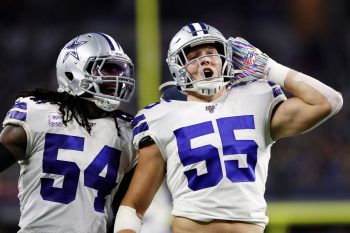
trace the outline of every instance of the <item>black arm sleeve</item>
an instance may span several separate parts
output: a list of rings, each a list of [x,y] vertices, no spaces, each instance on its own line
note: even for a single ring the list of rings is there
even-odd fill
[[[130,183],[135,170],[136,166],[134,168],[124,175],[124,176],[119,186],[116,194],[112,202],[112,206],[114,214],[113,218],[113,222],[112,226],[110,226],[107,232],[108,233],[113,233],[114,226],[114,222],[115,216],[119,208],[120,204],[126,193]]]
[[[154,140],[149,136],[145,136],[147,137],[142,138],[139,143],[139,149],[155,144]]]
[[[4,171],[6,169],[16,162],[15,158],[14,157],[10,151],[1,143],[0,144],[0,172]]]
[[[135,170],[136,165],[134,168],[124,175],[124,176],[119,186],[116,194],[113,200],[113,208],[115,208],[115,212],[117,212],[120,204],[122,200],[126,193],[130,183]]]

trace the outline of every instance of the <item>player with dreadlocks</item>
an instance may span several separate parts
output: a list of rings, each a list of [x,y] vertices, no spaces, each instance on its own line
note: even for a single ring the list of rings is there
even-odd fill
[[[110,116],[115,119],[115,123],[118,130],[118,123],[116,120],[117,116],[133,117],[128,114],[118,109],[113,111],[109,112],[96,108],[91,112],[91,107],[95,108],[93,103],[87,102],[83,99],[78,96],[73,96],[65,92],[57,92],[41,88],[37,88],[31,91],[23,91],[19,93],[16,97],[16,99],[23,97],[34,97],[38,99],[38,104],[42,103],[49,102],[53,104],[57,104],[62,115],[62,123],[65,125],[74,118],[80,126],[84,127],[90,134],[91,130],[91,126],[89,123],[89,117],[94,119],[94,115]],[[119,131],[118,133],[119,137],[120,135]]]
[[[133,73],[133,63],[120,46],[112,37],[102,33],[89,33],[78,36],[66,44],[60,53],[57,62],[58,91],[39,89],[19,93],[15,103],[8,113],[3,123],[4,128],[0,135],[0,173],[17,161],[20,165],[19,192],[21,215],[19,222],[20,232],[107,232],[113,223],[112,201],[117,206],[125,191],[138,158],[131,143],[132,135],[130,123],[133,117],[117,109],[122,101],[127,103],[133,95],[135,84]]]

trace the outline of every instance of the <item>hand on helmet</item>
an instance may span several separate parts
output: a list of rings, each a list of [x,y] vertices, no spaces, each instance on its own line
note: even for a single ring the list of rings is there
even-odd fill
[[[242,38],[238,37],[235,38],[231,37],[228,39],[228,43],[231,45],[232,51],[232,58],[233,62],[238,68],[242,70],[242,73],[237,74],[236,78],[237,77],[240,79],[249,77],[255,79],[259,79],[263,78],[267,75],[265,71],[267,60],[270,58],[266,54],[262,53],[259,49],[250,44],[249,42]]]

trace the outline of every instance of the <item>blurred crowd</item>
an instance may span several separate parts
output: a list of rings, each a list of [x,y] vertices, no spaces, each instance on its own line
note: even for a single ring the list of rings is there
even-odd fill
[[[191,1],[177,0],[179,1],[159,1],[159,12],[161,30],[162,72],[163,82],[171,79],[165,60],[168,45],[174,33],[187,23],[194,22],[205,22],[218,28],[226,36],[240,36],[246,39],[280,63],[314,77],[342,92],[344,100],[344,106],[340,113],[315,130],[300,137],[280,141],[273,146],[266,192],[267,200],[314,199],[350,199],[350,125],[348,121],[350,117],[350,25],[350,2],[345,0],[291,0],[283,1],[273,0],[259,1],[229,0],[217,1],[213,0]],[[68,39],[86,32],[104,32],[113,36],[131,57],[137,67],[134,1],[116,1],[108,0],[101,2],[87,0],[82,3],[64,0],[38,1],[5,0],[0,2],[0,67],[2,86],[0,94],[0,117],[2,121],[15,100],[15,96],[18,91],[40,87],[56,89],[55,66],[58,53]],[[18,164],[0,175],[0,232],[6,232],[6,223],[9,227],[18,222],[19,212],[17,194]],[[137,106],[137,94],[128,106],[124,106],[125,110],[133,114],[142,106]]]

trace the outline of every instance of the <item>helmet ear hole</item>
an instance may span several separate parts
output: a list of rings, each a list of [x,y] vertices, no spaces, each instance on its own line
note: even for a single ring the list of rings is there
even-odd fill
[[[65,72],[65,74],[68,79],[68,80],[72,81],[74,78],[73,74],[70,72]]]

